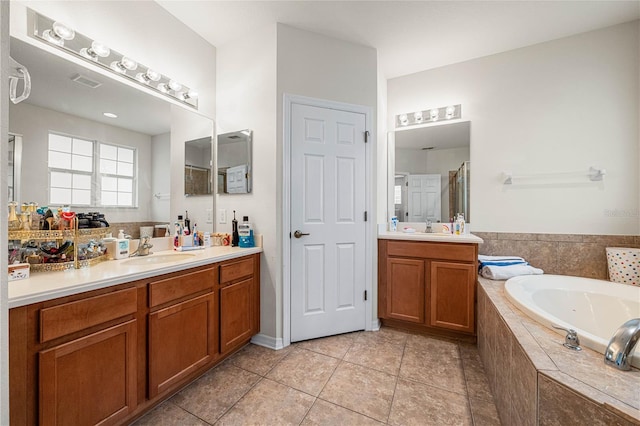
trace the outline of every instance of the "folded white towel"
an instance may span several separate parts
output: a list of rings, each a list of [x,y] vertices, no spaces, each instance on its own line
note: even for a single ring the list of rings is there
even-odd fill
[[[506,280],[515,276],[528,275],[539,275],[544,273],[543,269],[536,268],[526,264],[514,264],[516,265],[502,266],[498,266],[490,265],[482,267],[481,271],[481,275],[486,278],[494,280]]]
[[[509,261],[524,261],[524,258],[520,257],[512,256],[497,256],[479,255],[477,259],[481,262],[488,262]]]

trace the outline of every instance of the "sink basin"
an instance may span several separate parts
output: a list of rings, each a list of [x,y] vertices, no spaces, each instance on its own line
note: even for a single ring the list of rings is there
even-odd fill
[[[189,259],[194,256],[194,254],[182,253],[178,253],[174,254],[152,255],[141,257],[135,257],[122,262],[129,265],[150,265],[157,264],[166,263]]]

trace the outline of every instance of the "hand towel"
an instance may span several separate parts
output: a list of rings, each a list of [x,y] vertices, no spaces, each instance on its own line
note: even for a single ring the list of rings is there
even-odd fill
[[[498,266],[493,265],[485,266],[481,269],[481,275],[486,278],[494,280],[506,280],[515,276],[528,275],[539,275],[544,273],[543,269],[536,268],[526,264],[514,264],[516,265]]]

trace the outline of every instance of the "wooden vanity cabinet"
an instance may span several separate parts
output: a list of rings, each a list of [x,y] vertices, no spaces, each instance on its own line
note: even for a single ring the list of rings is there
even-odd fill
[[[11,309],[9,313],[10,419],[12,425],[102,425],[125,424],[140,416],[218,363],[248,342],[259,330],[259,280],[260,254],[255,254],[156,277]]]
[[[378,299],[379,297],[378,314],[384,323],[393,326],[442,334],[454,334],[475,335],[475,312],[477,261],[477,244],[424,242],[380,239],[378,243],[379,269]]]
[[[259,316],[259,288],[257,279],[259,267],[259,257],[243,259],[238,261],[230,261],[220,265],[220,350],[222,354],[227,354],[242,345],[253,335],[258,332]]]
[[[218,357],[218,301],[214,291],[217,266],[194,272],[179,275],[149,283],[149,302],[151,310],[148,321],[148,343],[149,397],[152,398],[167,390],[200,368],[210,363]]]

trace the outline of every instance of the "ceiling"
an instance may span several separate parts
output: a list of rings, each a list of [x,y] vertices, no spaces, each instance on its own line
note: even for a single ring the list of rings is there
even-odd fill
[[[406,149],[421,150],[424,148],[433,148],[434,150],[466,147],[470,147],[470,122],[466,121],[465,122],[451,123],[434,125],[430,124],[424,125],[422,127],[404,128],[395,132],[395,147],[398,149]]]
[[[493,54],[634,20],[640,18],[640,1],[396,1],[191,1],[155,0],[164,8],[215,46],[221,46],[239,37],[249,29],[264,26],[278,22],[302,29],[376,48],[380,70],[387,79]]]

